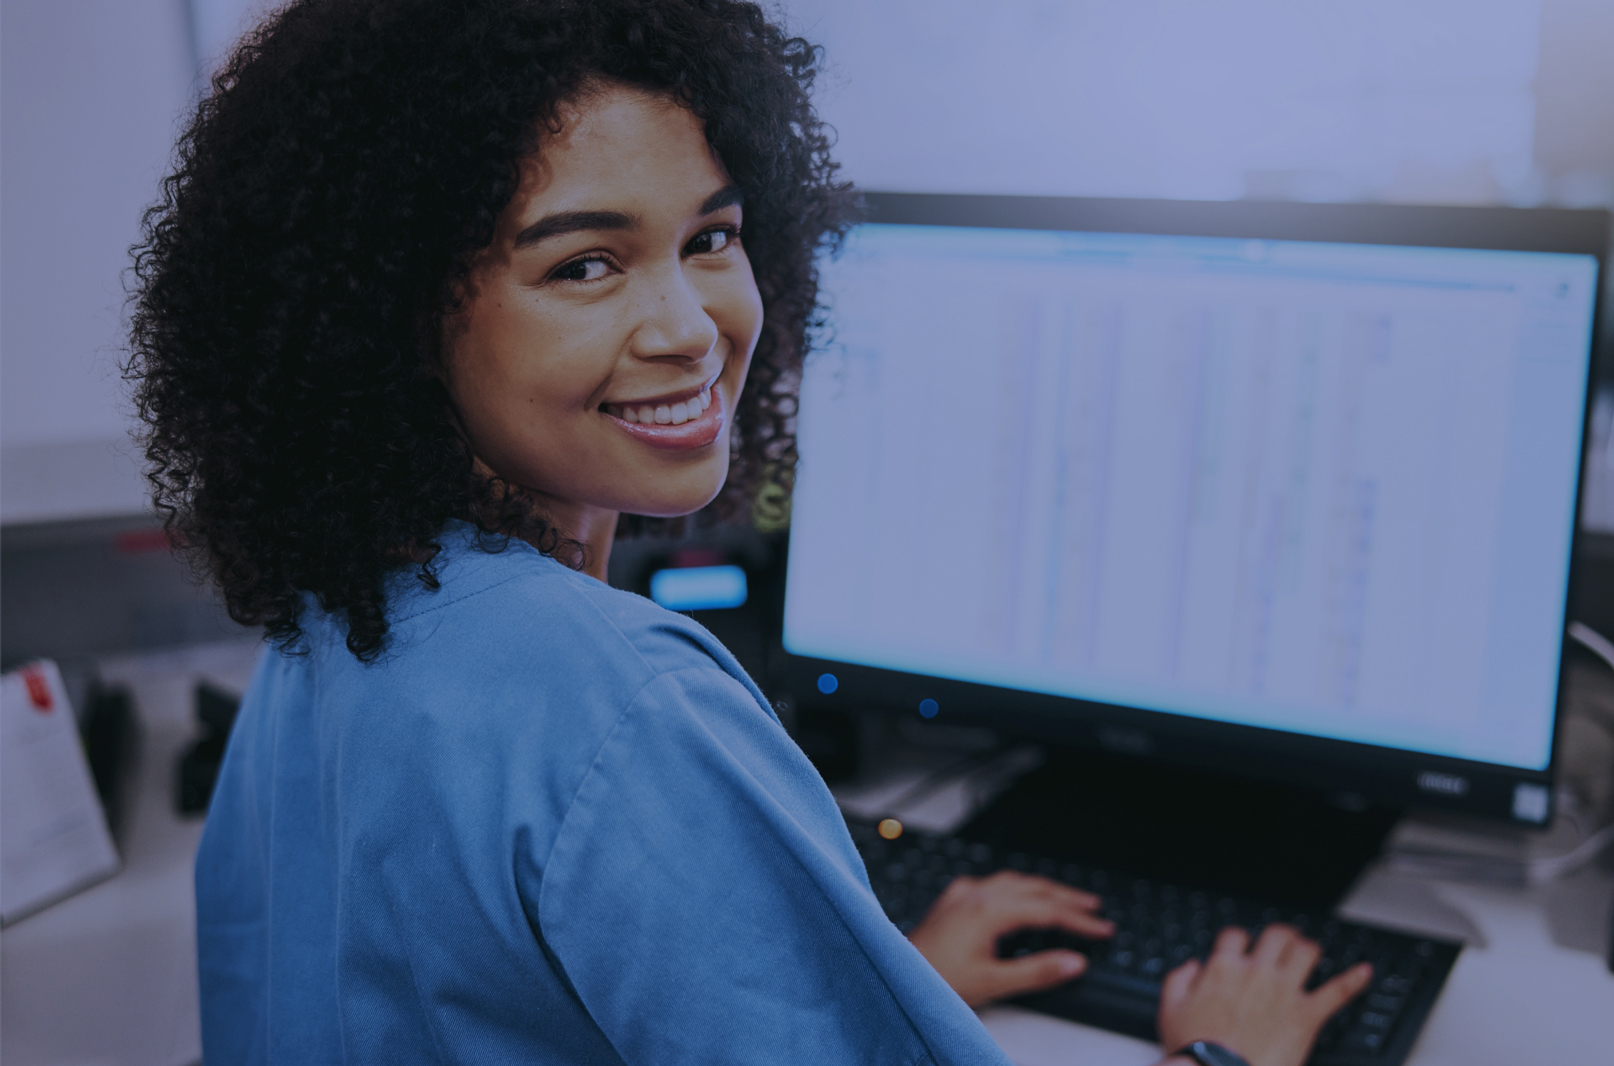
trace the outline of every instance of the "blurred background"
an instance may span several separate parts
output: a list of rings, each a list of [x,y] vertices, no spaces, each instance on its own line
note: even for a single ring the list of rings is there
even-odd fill
[[[121,373],[128,254],[169,163],[174,139],[222,54],[271,5],[254,0],[0,0],[0,659],[6,669],[42,655],[60,660],[125,867],[119,878],[6,930],[3,991],[7,1062],[191,1063],[199,1057],[189,881],[200,811],[189,789],[205,790],[253,660],[255,635],[231,623],[209,593],[189,581],[150,514]],[[826,49],[817,96],[848,178],[872,190],[1614,208],[1614,0],[792,0],[772,6],[793,30]],[[1614,633],[1614,333],[1603,330],[1583,517],[1588,534],[1571,614],[1604,633]],[[613,554],[613,581],[636,588],[656,565],[698,565],[710,555],[764,569],[778,542],[720,529],[699,546],[631,542]],[[132,778],[128,751],[139,746],[147,770]],[[733,644],[748,665],[762,653]]]

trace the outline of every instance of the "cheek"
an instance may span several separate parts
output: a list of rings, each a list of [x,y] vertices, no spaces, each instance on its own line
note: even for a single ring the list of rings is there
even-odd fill
[[[763,318],[763,305],[750,269],[748,265],[741,271],[736,271],[723,290],[721,303],[714,308],[716,324],[722,333],[734,342],[742,365],[746,365],[760,335]]]
[[[609,329],[583,315],[570,322],[519,303],[506,303],[472,325],[476,332],[462,348],[460,367],[466,384],[479,394],[481,405],[501,408],[508,414],[535,407],[566,409],[585,406],[600,383],[600,359],[590,356],[608,342]]]

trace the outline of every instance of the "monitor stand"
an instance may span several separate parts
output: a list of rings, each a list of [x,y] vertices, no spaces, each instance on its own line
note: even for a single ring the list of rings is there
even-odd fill
[[[1318,909],[1333,908],[1375,855],[1401,811],[1384,808],[1346,810],[1319,794],[1283,786],[1087,750],[1053,749],[1043,765],[1025,776],[964,826],[959,834],[1001,847],[1053,855],[1183,884]]]

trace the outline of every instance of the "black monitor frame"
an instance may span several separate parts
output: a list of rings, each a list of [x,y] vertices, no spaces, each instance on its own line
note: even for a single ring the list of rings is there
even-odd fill
[[[1007,735],[1210,769],[1331,794],[1347,805],[1437,808],[1513,822],[1514,789],[1521,783],[1545,786],[1551,796],[1567,691],[1566,647],[1560,654],[1553,757],[1546,769],[1536,771],[1126,706],[914,674],[849,663],[785,655],[782,681],[795,704],[806,709],[893,710],[916,715],[920,699],[937,699],[947,722],[989,726]],[[1215,202],[867,192],[867,221],[879,223],[1307,241],[1585,254],[1596,258],[1599,288],[1605,282],[1613,217],[1608,211],[1237,201]],[[1567,587],[1574,588],[1584,544],[1581,515],[1595,361],[1606,312],[1598,298],[1594,317]],[[833,673],[839,684],[831,694],[820,693],[816,683],[822,673]]]

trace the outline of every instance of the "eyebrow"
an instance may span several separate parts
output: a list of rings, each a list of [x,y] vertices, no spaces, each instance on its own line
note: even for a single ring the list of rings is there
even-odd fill
[[[639,217],[628,213],[615,211],[572,211],[551,214],[524,228],[515,238],[514,247],[519,250],[557,236],[580,231],[602,231],[636,229],[640,224]]]
[[[520,250],[554,237],[580,231],[608,231],[637,229],[641,224],[641,219],[633,214],[617,211],[570,211],[548,215],[521,230],[514,239],[514,248]],[[737,185],[730,184],[711,195],[701,205],[698,214],[703,216],[743,202],[742,192]]]
[[[731,183],[710,196],[702,205],[698,213],[703,216],[717,211],[726,207],[743,203],[743,195],[739,186]]]

